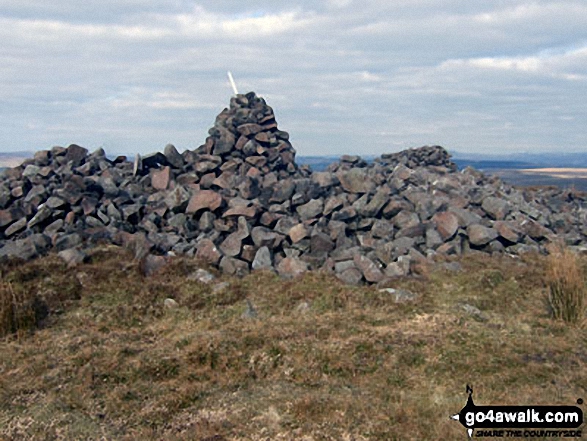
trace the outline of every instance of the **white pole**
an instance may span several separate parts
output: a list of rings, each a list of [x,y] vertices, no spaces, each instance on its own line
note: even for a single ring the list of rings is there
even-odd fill
[[[233,90],[235,95],[239,94],[234,80],[232,75],[230,71],[228,71],[228,77]]]

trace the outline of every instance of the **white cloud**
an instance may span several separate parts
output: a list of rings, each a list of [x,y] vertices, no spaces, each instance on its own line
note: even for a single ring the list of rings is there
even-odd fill
[[[557,144],[572,149],[587,149],[587,86],[587,5],[581,0],[499,0],[476,2],[420,0],[308,1],[278,4],[264,0],[201,0],[196,3],[186,0],[100,0],[47,2],[38,0],[6,0],[0,6],[0,116],[2,149],[31,149],[62,142],[105,144],[124,151],[152,151],[171,141],[181,148],[192,147],[203,141],[215,115],[227,105],[230,92],[225,71],[232,70],[240,91],[254,90],[264,95],[276,112],[281,128],[290,131],[293,143],[301,154],[363,152],[375,153],[422,144],[442,144],[455,149],[514,149],[518,144],[543,149]]]
[[[508,71],[518,72],[522,74],[545,75],[555,78],[575,81],[587,78],[587,46],[576,49],[572,49],[561,53],[552,51],[547,51],[531,56],[501,57],[485,57],[462,59],[454,59],[443,62],[439,67],[442,70],[457,70],[465,68],[471,68],[481,70]]]

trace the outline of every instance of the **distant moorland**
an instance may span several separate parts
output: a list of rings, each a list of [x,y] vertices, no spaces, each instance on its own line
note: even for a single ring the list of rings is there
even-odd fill
[[[587,175],[579,170],[587,167],[587,153],[563,153],[557,152],[535,153],[523,153],[504,155],[471,154],[459,152],[451,152],[453,161],[462,169],[469,166],[489,174],[498,176],[506,182],[517,186],[546,186],[573,187],[579,190],[587,191]],[[339,160],[339,156],[303,156],[297,155],[296,160],[297,164],[309,164],[314,171],[324,171],[330,164]],[[32,157],[34,153],[30,151],[23,152],[0,152],[0,171],[8,168],[17,166],[26,159]],[[375,159],[374,155],[367,155],[362,157],[368,161]]]

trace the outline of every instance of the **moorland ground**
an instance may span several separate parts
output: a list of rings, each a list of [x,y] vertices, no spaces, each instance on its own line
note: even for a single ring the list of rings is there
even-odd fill
[[[395,296],[374,286],[353,287],[344,285],[331,275],[313,271],[293,280],[284,280],[269,272],[256,272],[242,279],[220,276],[209,285],[187,277],[202,265],[190,258],[176,258],[156,274],[145,277],[129,252],[110,247],[92,250],[89,262],[69,270],[55,254],[23,264],[2,264],[0,281],[4,312],[12,305],[12,326],[21,329],[0,339],[0,439],[219,440],[410,440],[467,439],[463,426],[448,418],[466,403],[465,384],[473,384],[476,404],[546,404],[575,405],[578,398],[587,398],[587,332],[583,318],[576,325],[553,319],[548,307],[547,259],[542,255],[507,256],[467,255],[449,264],[422,266],[415,277],[397,279],[385,286],[416,293],[416,300],[396,304]],[[164,308],[165,298],[176,299],[178,308]],[[256,318],[247,313],[247,298],[256,310]]]

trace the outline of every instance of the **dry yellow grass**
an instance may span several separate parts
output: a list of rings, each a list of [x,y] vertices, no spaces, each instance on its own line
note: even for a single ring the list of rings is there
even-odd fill
[[[587,294],[587,290],[585,284],[585,276],[579,264],[576,254],[566,248],[560,247],[553,247],[548,259],[547,278],[549,289],[548,301],[554,318],[563,320],[567,322],[574,323],[581,321],[584,317],[585,305]]]
[[[392,285],[421,294],[413,304],[394,304],[393,297],[372,287],[347,287],[329,275],[314,273],[287,282],[267,273],[255,273],[241,280],[224,278],[231,286],[214,294],[212,287],[185,278],[198,264],[188,259],[177,259],[155,276],[144,278],[128,255],[109,250],[94,252],[89,263],[69,271],[54,256],[4,270],[4,280],[10,280],[14,290],[28,290],[46,299],[59,313],[49,315],[41,330],[0,341],[0,439],[204,440],[415,440],[466,439],[463,427],[448,418],[466,403],[465,384],[474,384],[476,404],[574,404],[578,397],[587,397],[587,334],[585,329],[551,319],[545,306],[547,260],[536,255],[519,259],[472,256],[462,260],[464,272],[454,273],[432,268],[419,278],[399,280]],[[248,298],[258,311],[258,319],[243,319]],[[162,305],[165,297],[174,297],[181,307],[166,311]],[[485,315],[483,320],[461,308],[464,303],[479,308]],[[61,295],[49,295],[57,284],[65,288]]]

